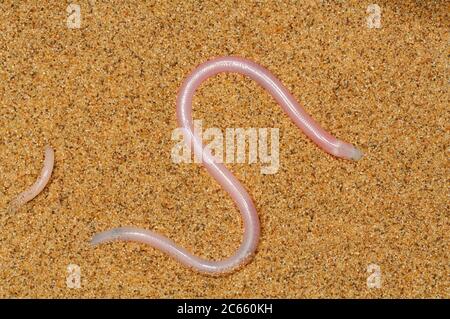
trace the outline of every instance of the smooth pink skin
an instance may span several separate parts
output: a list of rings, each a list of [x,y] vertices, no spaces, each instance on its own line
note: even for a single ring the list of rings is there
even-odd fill
[[[362,153],[351,144],[338,140],[319,126],[296,101],[279,80],[265,68],[251,61],[236,57],[220,57],[204,63],[199,66],[186,78],[179,91],[177,102],[177,117],[179,126],[183,129],[186,143],[193,145],[196,154],[203,154],[203,164],[208,171],[216,180],[231,196],[241,212],[244,226],[243,240],[237,252],[232,256],[221,261],[208,260],[195,256],[166,237],[150,231],[136,228],[125,227],[117,228],[98,234],[92,239],[91,244],[97,244],[113,240],[122,240],[142,242],[148,244],[169,254],[185,265],[207,274],[217,274],[230,272],[249,261],[254,254],[258,244],[260,233],[259,219],[253,202],[249,195],[242,185],[224,165],[217,162],[208,149],[204,149],[201,140],[194,132],[192,114],[192,99],[197,88],[208,78],[222,72],[235,72],[248,76],[256,81],[270,93],[299,128],[319,146],[327,152],[338,157],[357,160],[361,158]]]
[[[38,195],[45,187],[50,179],[53,170],[54,164],[54,150],[49,146],[45,146],[45,157],[43,167],[41,171],[40,175],[34,184],[26,190],[19,194],[10,204],[10,209],[15,210],[26,203],[30,201]]]

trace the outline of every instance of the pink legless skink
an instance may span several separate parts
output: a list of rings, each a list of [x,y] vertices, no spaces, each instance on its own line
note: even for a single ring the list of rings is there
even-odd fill
[[[177,114],[178,124],[183,130],[186,143],[194,146],[195,153],[203,155],[202,163],[208,171],[231,196],[241,212],[244,226],[244,233],[242,242],[235,255],[220,261],[208,260],[195,256],[166,237],[151,231],[129,227],[120,227],[95,235],[91,242],[95,245],[104,242],[115,240],[122,240],[142,242],[150,245],[167,253],[186,265],[203,273],[212,274],[228,273],[248,262],[254,254],[258,244],[260,232],[260,226],[258,216],[252,200],[247,192],[241,184],[225,166],[217,161],[208,149],[204,149],[201,140],[194,132],[192,114],[192,99],[197,88],[208,78],[222,72],[235,72],[248,76],[260,84],[272,95],[298,127],[312,140],[325,151],[335,156],[347,159],[358,160],[362,157],[362,153],[355,147],[348,143],[337,139],[320,127],[306,112],[278,79],[265,68],[251,61],[237,57],[221,57],[209,61],[200,65],[186,78],[179,91],[177,99]]]
[[[45,187],[49,181],[54,167],[54,151],[52,147],[47,145],[45,148],[45,155],[43,167],[39,176],[33,185],[18,195],[9,205],[8,209],[10,212],[14,212],[26,203],[30,201],[38,195]]]

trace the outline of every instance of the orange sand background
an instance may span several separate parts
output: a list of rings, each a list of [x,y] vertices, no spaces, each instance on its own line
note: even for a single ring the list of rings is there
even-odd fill
[[[449,6],[447,1],[376,1],[382,10],[382,29],[368,29],[366,23],[368,1],[184,1],[133,2],[81,1],[82,29],[67,29],[67,1],[3,1],[0,6],[0,297],[279,297],[449,297],[448,148],[448,48]],[[255,259],[238,273],[216,279],[195,273],[160,252],[141,244],[120,242],[92,248],[87,243],[94,233],[117,226],[132,225],[160,232],[202,257],[219,259],[232,255],[241,241],[242,225],[234,203],[200,165],[171,163],[172,131],[176,127],[175,106],[177,90],[185,76],[200,63],[220,55],[237,55],[251,59],[270,69],[284,83],[319,123],[338,137],[362,147],[365,157],[358,163],[333,158],[316,147],[294,125],[266,91],[250,80],[235,74],[220,75],[207,81],[197,92],[194,103],[194,118],[203,120],[204,127],[276,127],[280,129],[280,168],[276,175],[260,175],[260,164],[228,164],[255,200],[262,226],[261,238]],[[34,182],[40,171],[46,142],[55,148],[56,164],[53,176],[45,191],[13,215],[6,214],[7,203]],[[367,289],[367,266],[373,262],[381,267],[382,288]],[[76,263],[81,269],[81,289],[70,289],[66,287],[67,265]]]

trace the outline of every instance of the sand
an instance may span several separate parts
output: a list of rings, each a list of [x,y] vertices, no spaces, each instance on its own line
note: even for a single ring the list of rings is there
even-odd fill
[[[66,6],[71,2],[29,1],[3,1],[0,6],[0,297],[242,298],[383,297],[449,297],[448,106],[449,5],[444,1],[376,1],[381,9],[381,29],[366,27],[368,1],[205,1],[182,1],[149,2],[79,1],[82,19],[80,29],[68,29]],[[278,128],[280,133],[280,165],[277,174],[261,175],[261,162],[226,164],[249,191],[259,212],[262,229],[257,255],[249,265],[229,276],[214,278],[195,273],[159,251],[142,244],[118,242],[91,248],[88,242],[94,233],[119,226],[136,226],[160,232],[200,256],[217,260],[232,255],[241,242],[242,226],[239,213],[230,198],[199,164],[176,164],[171,161],[172,131],[177,127],[175,108],[177,91],[185,76],[200,63],[221,55],[237,55],[256,61],[273,72],[315,119],[336,136],[359,146],[366,154],[360,162],[341,160],[324,153],[302,134],[267,93],[252,80],[236,74],[221,74],[203,83],[194,100],[194,118],[203,120],[203,127],[232,128]],[[34,182],[40,171],[46,143],[55,147],[56,164],[50,184],[40,195],[12,215],[5,211],[11,199]],[[67,284],[69,264],[80,266],[80,289]],[[379,266],[381,281],[379,288],[367,286],[370,264]]]

